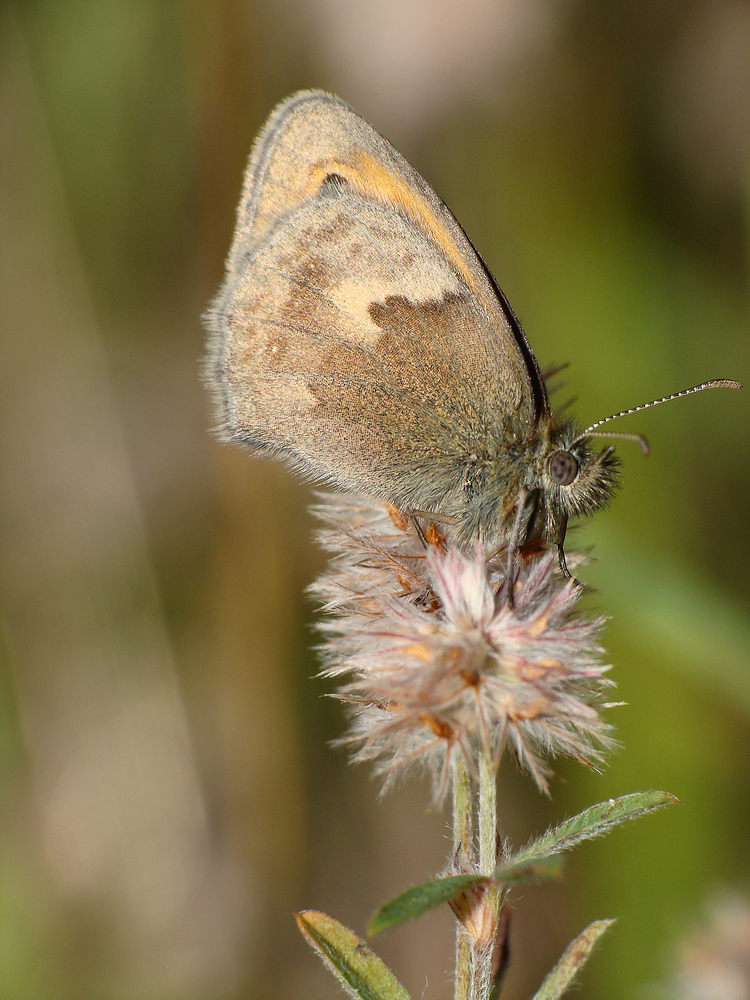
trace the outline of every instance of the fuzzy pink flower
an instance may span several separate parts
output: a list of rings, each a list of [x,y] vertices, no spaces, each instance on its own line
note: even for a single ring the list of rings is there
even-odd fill
[[[604,621],[587,619],[573,612],[582,588],[561,576],[554,553],[544,552],[522,560],[515,583],[513,605],[507,599],[507,551],[465,553],[447,544],[433,525],[424,540],[407,518],[369,500],[331,495],[315,511],[326,525],[320,536],[324,546],[336,555],[327,571],[312,589],[331,617],[322,625],[327,676],[347,678],[337,695],[352,707],[352,731],[346,742],[356,745],[355,760],[375,760],[387,786],[409,763],[423,762],[435,777],[437,798],[444,796],[452,755],[462,753],[473,774],[478,752],[490,753],[497,767],[506,746],[544,792],[550,772],[546,758],[563,755],[597,766],[612,743],[610,728],[600,715],[602,691],[607,682],[598,639]]]

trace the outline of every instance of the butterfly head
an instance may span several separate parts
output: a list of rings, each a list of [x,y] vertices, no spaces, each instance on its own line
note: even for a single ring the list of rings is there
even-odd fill
[[[612,446],[599,450],[590,448],[585,437],[577,440],[571,428],[566,426],[551,438],[541,458],[538,468],[536,490],[541,501],[537,506],[537,515],[530,527],[530,534],[540,534],[547,540],[556,539],[561,525],[569,520],[592,514],[609,503],[619,482],[619,461]]]
[[[646,456],[651,452],[647,440],[641,434],[601,431],[602,426],[620,418],[678,398],[711,388],[742,388],[735,380],[713,380],[617,413],[596,422],[579,433],[570,420],[557,423],[552,415],[539,422],[541,434],[535,473],[535,482],[527,484],[526,491],[529,497],[534,499],[525,534],[527,539],[541,538],[561,542],[568,520],[590,514],[604,506],[611,500],[619,479],[619,462],[611,446],[597,452],[588,445],[591,438],[604,436],[635,441]]]

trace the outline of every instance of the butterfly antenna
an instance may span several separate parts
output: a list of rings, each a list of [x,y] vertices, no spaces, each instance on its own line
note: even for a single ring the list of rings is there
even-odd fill
[[[615,438],[625,440],[629,440],[637,443],[642,452],[645,456],[649,456],[651,452],[650,445],[647,439],[644,435],[636,433],[612,432],[607,431],[595,432],[582,436],[591,436],[606,437],[610,439]],[[580,441],[581,437],[575,440]]]
[[[610,433],[606,432],[597,433],[597,429],[603,425],[624,416],[644,410],[656,405],[711,388],[727,388],[738,389],[742,388],[742,384],[738,381],[726,379],[717,379],[708,381],[681,391],[620,412],[598,421],[587,428],[571,443],[570,447],[590,436],[601,436],[616,437],[636,441],[645,454],[649,454],[650,449],[646,438],[637,434]]]

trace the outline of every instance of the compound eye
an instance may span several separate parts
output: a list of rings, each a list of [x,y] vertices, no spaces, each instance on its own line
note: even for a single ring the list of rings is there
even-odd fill
[[[561,486],[566,486],[571,484],[577,476],[579,467],[576,459],[570,452],[563,450],[559,450],[552,455],[549,461],[549,473],[553,481]]]

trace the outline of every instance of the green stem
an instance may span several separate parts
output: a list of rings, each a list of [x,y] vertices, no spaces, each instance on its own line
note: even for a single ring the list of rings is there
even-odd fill
[[[463,757],[458,756],[453,765],[453,854],[456,871],[468,873],[473,871],[473,829],[472,784]],[[472,957],[471,942],[462,925],[457,922],[455,985],[454,1000],[469,1000],[471,987]]]
[[[479,785],[471,781],[464,759],[458,758],[453,765],[453,850],[454,870],[458,872],[477,872],[492,877],[498,861],[496,770],[491,756],[484,752],[479,755]],[[492,962],[500,908],[500,889],[490,885],[485,890],[467,929],[459,922],[457,929],[455,985],[454,1000],[489,1000],[493,985]],[[475,814],[479,830],[475,830]]]
[[[472,973],[469,1000],[489,1000],[493,984],[492,961],[498,926],[500,895],[499,886],[489,886],[485,891],[482,902],[481,936],[472,943]],[[489,753],[482,752],[479,762],[478,816],[479,836],[479,873],[492,877],[497,865],[498,844],[497,825],[497,778],[494,763]]]
[[[454,858],[460,873],[470,873],[473,859],[473,836],[472,783],[463,757],[459,756],[453,765],[453,844]]]
[[[487,752],[483,752],[480,757],[479,806],[479,869],[482,875],[492,876],[497,865],[497,784],[496,773],[492,759]]]

